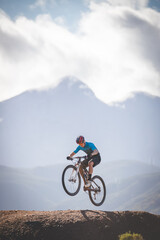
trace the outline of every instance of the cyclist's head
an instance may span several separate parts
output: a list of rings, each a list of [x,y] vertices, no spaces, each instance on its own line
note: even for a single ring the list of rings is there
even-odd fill
[[[79,136],[78,138],[77,136],[76,142],[77,144],[81,144],[85,142],[85,140],[83,136]]]

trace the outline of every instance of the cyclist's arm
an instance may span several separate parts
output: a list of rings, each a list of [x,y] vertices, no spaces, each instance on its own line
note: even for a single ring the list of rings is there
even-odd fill
[[[91,152],[90,157],[97,155],[99,152],[93,143],[89,143],[89,146],[92,150],[92,154]]]
[[[72,157],[80,150],[80,146],[78,146],[75,151],[73,151],[70,155],[70,157]]]
[[[74,152],[73,152],[69,155],[71,158],[77,153]]]
[[[97,149],[96,149],[91,153],[91,157],[98,154],[99,153]]]

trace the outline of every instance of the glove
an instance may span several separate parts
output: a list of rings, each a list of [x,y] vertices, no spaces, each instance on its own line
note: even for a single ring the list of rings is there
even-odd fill
[[[74,160],[69,156],[67,156],[67,160]]]

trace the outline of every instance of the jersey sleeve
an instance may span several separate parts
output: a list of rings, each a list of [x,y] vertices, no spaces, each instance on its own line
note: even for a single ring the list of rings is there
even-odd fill
[[[76,149],[77,150],[74,150],[75,155],[80,149],[80,147],[79,145]]]
[[[89,146],[93,151],[97,149],[93,143],[89,143]]]

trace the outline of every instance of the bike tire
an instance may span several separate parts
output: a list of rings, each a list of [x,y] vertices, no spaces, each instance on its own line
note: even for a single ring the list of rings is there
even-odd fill
[[[106,196],[106,188],[105,184],[103,180],[100,176],[96,175],[92,178],[91,185],[91,190],[88,190],[89,194],[90,201],[96,206],[100,206],[104,203]],[[98,184],[98,187],[101,187],[101,189],[100,193],[102,193],[102,196],[98,202],[95,200],[93,195],[94,193],[94,191],[90,191],[96,188],[97,186]]]
[[[76,167],[72,165],[68,165],[64,170],[62,174],[62,185],[66,193],[71,196],[75,196],[79,191],[81,186],[81,178],[79,173],[78,171],[78,175],[76,171],[77,169]],[[75,179],[74,181],[70,180],[73,177]],[[75,180],[77,182],[74,182]],[[68,178],[69,176],[69,179]]]

